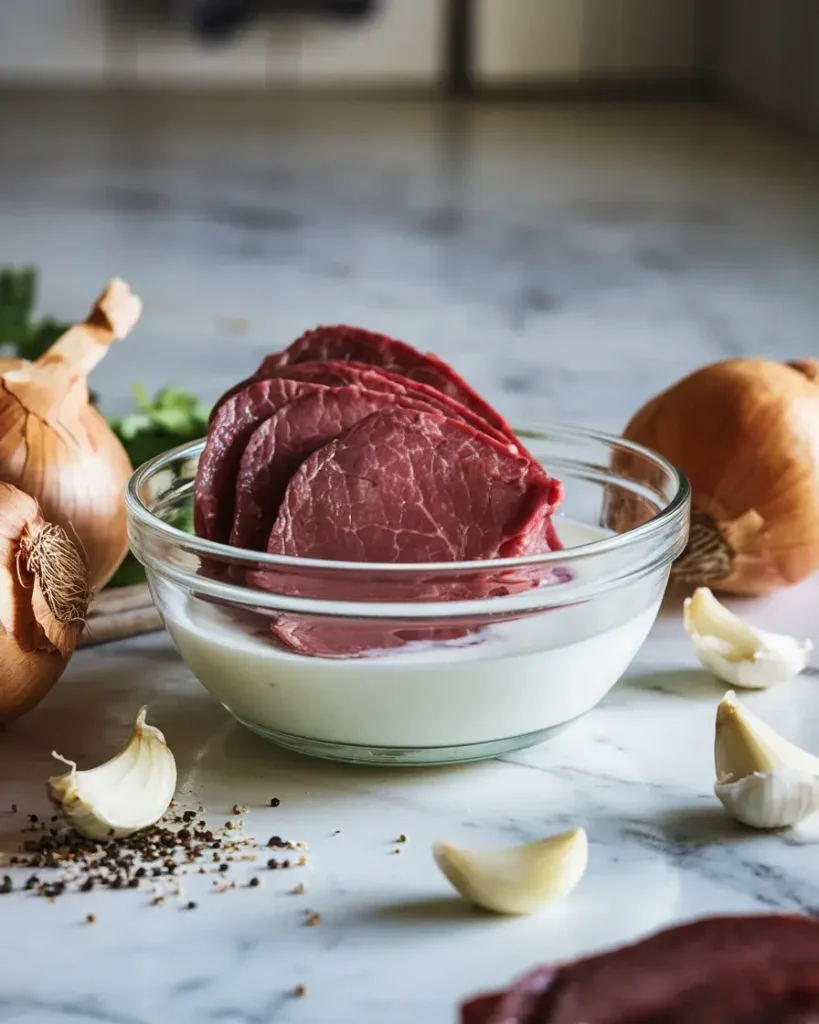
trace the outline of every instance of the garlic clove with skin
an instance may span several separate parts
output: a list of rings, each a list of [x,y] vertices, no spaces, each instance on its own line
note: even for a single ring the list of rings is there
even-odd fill
[[[790,827],[819,810],[819,759],[786,740],[736,700],[735,694],[731,690],[718,706],[716,722],[715,751],[716,782],[715,793],[729,814],[737,820],[754,828],[766,829]]]
[[[566,896],[575,888],[585,873],[588,861],[588,841],[584,829],[578,828],[570,832],[514,847],[481,850],[460,848],[445,842],[436,842],[433,846],[433,854],[439,868],[450,882],[466,899],[480,907],[501,914],[521,915],[530,914],[548,904]]]
[[[129,742],[114,758],[91,770],[79,771],[74,763],[55,753],[55,757],[69,765],[71,771],[48,779],[48,796],[54,806],[70,826],[87,838],[101,840],[125,837],[156,823],[167,810],[175,792],[177,775],[175,760],[162,732],[146,723],[146,710],[144,706],[138,713]]]
[[[702,665],[720,679],[735,686],[750,689],[763,689],[785,681],[797,675],[806,667],[813,645],[808,639],[802,641],[788,635],[772,633],[750,626],[721,603],[708,588],[699,588],[684,603],[684,626]]]

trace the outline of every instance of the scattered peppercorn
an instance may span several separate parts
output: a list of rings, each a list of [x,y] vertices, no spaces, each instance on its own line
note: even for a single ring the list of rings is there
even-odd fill
[[[188,901],[184,908],[187,910],[193,910],[197,908],[197,903],[194,901]]]
[[[279,807],[281,802],[279,798],[274,797],[270,801],[270,806],[274,808]]]
[[[248,809],[247,806],[236,804],[233,806],[232,813],[235,815],[240,815],[246,813]]]
[[[88,924],[92,924],[96,922],[96,916],[92,913],[88,913],[86,916],[86,921]]]
[[[258,887],[260,884],[260,880],[256,877],[252,877],[248,882],[249,887]]]
[[[305,997],[309,994],[306,986],[302,984],[296,986],[294,993],[295,996],[301,998]]]
[[[207,829],[203,818],[197,827],[192,824],[198,812],[180,812],[166,815],[161,823],[129,836],[114,840],[90,840],[65,827],[51,827],[30,814],[26,832],[37,832],[36,837],[22,841],[23,856],[10,858],[11,863],[64,871],[53,881],[43,881],[34,873],[19,887],[53,901],[67,891],[90,892],[96,888],[115,889],[139,889],[141,879],[150,877],[156,880],[170,875],[176,887],[173,893],[154,891],[154,904],[160,906],[169,895],[182,896],[182,891],[177,879],[184,874],[208,872],[204,860],[216,862],[221,873],[228,871],[230,862],[254,860],[261,843],[241,833],[242,822],[230,822],[228,828],[214,832]],[[4,879],[0,874],[0,892],[11,891]],[[290,847],[294,846],[276,836],[276,846]],[[223,890],[236,887],[236,882],[223,885]],[[248,883],[252,888],[260,884],[259,878]]]
[[[28,817],[29,822],[33,824],[36,824],[39,820],[38,816],[35,814],[29,814]]]
[[[15,814],[18,812],[18,808],[16,803],[12,803],[11,806],[11,813]]]
[[[405,833],[401,833],[398,838],[398,842],[401,843],[407,843],[408,841],[408,837]]]
[[[8,875],[4,875],[2,881],[0,884],[0,894],[7,894],[12,892],[13,887],[12,878]]]
[[[279,862],[274,858],[268,859],[267,865],[268,869],[275,870],[279,868]]]

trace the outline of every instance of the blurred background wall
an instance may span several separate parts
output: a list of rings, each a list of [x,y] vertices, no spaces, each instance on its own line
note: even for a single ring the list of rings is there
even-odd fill
[[[475,83],[570,83],[611,76],[695,79],[703,72],[701,0],[474,0],[466,4],[454,0],[378,0],[370,17],[340,19],[261,15],[229,41],[203,46],[185,19],[185,5],[155,0],[0,0],[0,77],[10,81],[103,85],[107,83],[266,86],[356,85],[435,85],[445,78],[452,9],[467,9]]]
[[[372,0],[370,14],[355,19],[297,15],[300,0],[289,0],[290,13],[277,16],[258,9],[227,40],[206,43],[196,34],[192,12],[217,0],[0,0],[0,84],[149,87],[164,86],[298,89],[319,86],[383,89],[389,87],[437,88],[453,80],[452,61],[461,61],[460,84],[476,90],[519,89],[567,90],[613,84],[709,89],[725,92],[754,107],[801,124],[819,125],[819,4],[814,0]],[[258,0],[247,8],[272,7]],[[223,10],[232,0],[219,0]]]

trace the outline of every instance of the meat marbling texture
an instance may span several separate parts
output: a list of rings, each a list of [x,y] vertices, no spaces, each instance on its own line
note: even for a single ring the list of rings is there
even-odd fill
[[[401,394],[380,393],[349,387],[325,387],[321,391],[291,400],[257,427],[251,436],[242,455],[236,482],[233,522],[230,544],[252,550],[264,550],[290,479],[309,455],[376,411],[400,407],[435,410],[424,402]]]
[[[532,554],[545,551],[545,522],[560,499],[560,486],[529,461],[468,426],[434,413],[398,409],[371,415],[305,461],[292,478],[268,543],[267,552],[313,558],[388,563],[474,560]]]
[[[790,914],[711,918],[670,929],[628,947],[563,965],[531,972],[506,993],[477,997],[462,1006],[462,1024],[810,1024],[819,1022],[819,921]]]
[[[561,485],[547,476],[539,466],[469,426],[434,413],[398,408],[374,413],[310,456],[292,476],[268,542],[268,553],[300,557],[372,563],[423,563],[492,559],[550,551],[546,521],[563,494]],[[272,628],[275,636],[294,651],[327,657],[358,655],[368,650],[398,647],[410,640],[441,640],[462,637],[486,624],[491,617],[437,627],[419,627],[411,622],[337,623],[283,614]],[[362,600],[428,600],[477,599],[532,587],[532,577],[507,571],[463,577],[457,581],[413,580],[408,584],[372,580],[321,582],[256,573],[252,580],[262,588],[335,599]]]

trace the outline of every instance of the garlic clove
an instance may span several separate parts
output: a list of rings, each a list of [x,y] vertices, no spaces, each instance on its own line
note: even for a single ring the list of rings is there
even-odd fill
[[[746,623],[717,600],[708,588],[699,588],[684,603],[684,626],[702,665],[723,681],[742,688],[757,689],[766,688],[796,676],[806,667],[813,644],[808,640],[800,641],[793,637],[759,630]]]
[[[780,767],[764,773],[756,773],[735,781],[716,783],[714,791],[729,814],[742,823],[757,829],[773,829],[793,826],[819,810],[819,778],[800,771]]]
[[[780,735],[751,711],[739,703],[734,692],[729,691],[718,706],[716,719],[715,762],[717,778],[731,777],[737,779],[759,772],[767,772],[780,767],[785,767],[819,777],[819,758],[803,750]]]
[[[125,748],[112,759],[92,770],[78,771],[76,765],[55,753],[55,757],[71,766],[70,772],[48,779],[48,795],[55,808],[75,830],[87,838],[103,840],[128,836],[157,822],[167,810],[175,792],[177,775],[174,757],[161,730],[146,724],[146,710],[144,706],[138,713],[130,739]]]
[[[483,908],[502,914],[529,914],[552,902],[568,895],[577,885],[585,873],[588,861],[588,840],[584,829],[580,828],[566,833],[515,847],[481,850],[459,848],[443,841],[433,844],[433,854],[438,866],[453,886],[468,900]]]
[[[718,706],[715,739],[716,794],[729,814],[743,823],[756,828],[779,828],[794,825],[819,809],[819,759],[786,740],[760,719],[737,701],[734,692],[729,692]]]

